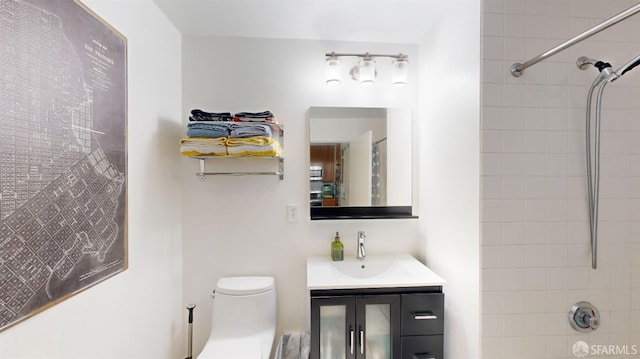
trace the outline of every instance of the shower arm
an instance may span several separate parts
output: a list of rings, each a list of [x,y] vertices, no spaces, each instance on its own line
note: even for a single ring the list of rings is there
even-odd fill
[[[640,3],[639,3],[617,14],[595,26],[545,52],[523,63],[514,63],[510,69],[512,76],[517,77],[521,76],[524,70],[551,56],[568,48],[592,36],[625,19],[639,12],[640,12]]]

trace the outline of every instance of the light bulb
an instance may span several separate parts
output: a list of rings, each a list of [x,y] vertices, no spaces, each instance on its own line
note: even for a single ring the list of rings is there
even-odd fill
[[[362,85],[367,86],[373,85],[375,78],[376,73],[375,66],[375,61],[369,57],[365,57],[360,60],[358,64],[359,83]]]
[[[407,84],[408,70],[408,61],[402,58],[398,58],[392,62],[392,68],[391,85],[397,87],[405,86]]]
[[[326,66],[326,84],[330,86],[338,86],[341,82],[341,66],[340,61],[336,56],[331,56],[326,59],[327,68]]]

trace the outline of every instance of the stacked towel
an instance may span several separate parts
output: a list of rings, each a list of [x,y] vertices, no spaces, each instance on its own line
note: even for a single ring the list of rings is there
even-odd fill
[[[234,114],[233,121],[240,122],[265,122],[263,121],[272,122],[276,122],[274,115],[269,111],[264,111],[262,112],[241,112]]]
[[[239,138],[253,137],[257,136],[272,137],[272,133],[271,129],[269,125],[252,122],[253,123],[232,123],[230,126],[230,137]]]
[[[233,118],[229,112],[219,112],[221,113],[203,111],[199,109],[193,109],[189,118],[190,121],[232,121]]]
[[[196,121],[188,124],[187,137],[204,137],[211,138],[226,137],[230,135],[230,122],[206,122]]]
[[[209,138],[192,138],[188,137],[182,139],[180,142],[182,155],[187,156],[215,155],[220,156],[225,156],[228,154],[226,145],[227,137]]]
[[[282,154],[282,149],[278,141],[274,140],[273,138],[262,136],[255,136],[257,137],[241,138],[228,138],[226,142],[227,147],[227,151],[230,156],[278,156]]]

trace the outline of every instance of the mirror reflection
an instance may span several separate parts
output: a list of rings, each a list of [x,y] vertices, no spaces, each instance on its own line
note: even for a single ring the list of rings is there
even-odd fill
[[[309,111],[310,125],[310,157],[309,180],[310,204],[312,209],[319,207],[368,207],[411,206],[412,193],[411,154],[411,114],[409,109],[387,108],[361,108],[311,107]]]

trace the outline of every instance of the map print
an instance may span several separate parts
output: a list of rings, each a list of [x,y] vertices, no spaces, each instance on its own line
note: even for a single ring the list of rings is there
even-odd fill
[[[73,0],[0,0],[0,331],[45,309],[113,275],[126,269],[126,40]]]

